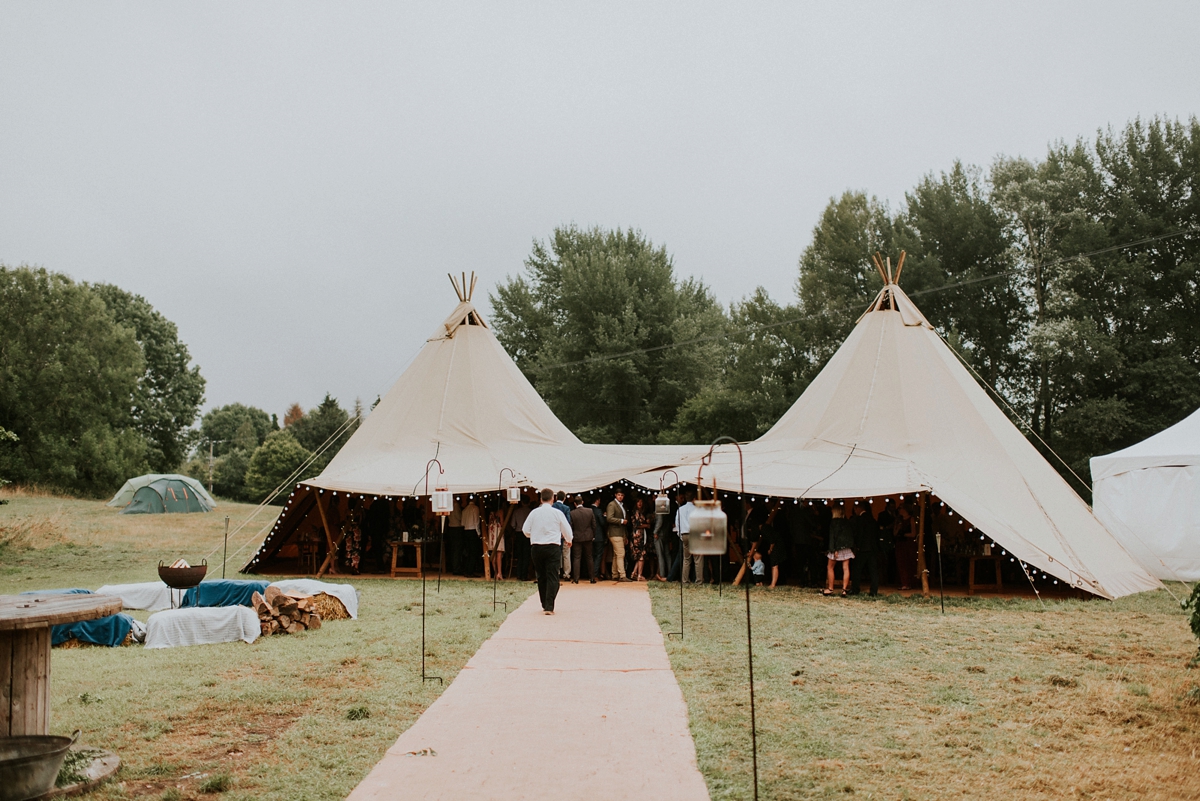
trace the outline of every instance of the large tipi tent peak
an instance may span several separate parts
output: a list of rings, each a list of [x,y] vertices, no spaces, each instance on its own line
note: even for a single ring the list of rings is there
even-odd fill
[[[480,326],[484,328],[488,328],[486,321],[472,303],[473,292],[477,282],[477,275],[472,271],[468,284],[466,273],[462,275],[461,283],[451,274],[447,274],[458,298],[459,303],[438,329],[433,334],[428,341],[453,337],[460,327],[467,325]]]
[[[873,257],[873,262],[885,284],[859,320],[868,314],[881,311],[894,311],[899,313],[905,326],[922,326],[932,331],[933,327],[913,302],[899,286],[899,279],[904,263],[906,252],[902,250],[893,274],[890,257],[884,258],[877,252]]]

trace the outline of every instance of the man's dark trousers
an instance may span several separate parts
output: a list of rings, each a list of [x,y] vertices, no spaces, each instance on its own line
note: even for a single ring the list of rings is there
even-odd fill
[[[593,540],[583,541],[577,540],[573,542],[571,550],[572,570],[571,574],[574,581],[579,582],[582,578],[582,563],[586,561],[590,580],[595,581],[595,574],[593,562]]]
[[[553,611],[555,599],[560,587],[559,575],[562,559],[562,546],[557,543],[547,545],[531,545],[531,552],[532,561],[537,578],[540,599],[543,609],[547,611]]]

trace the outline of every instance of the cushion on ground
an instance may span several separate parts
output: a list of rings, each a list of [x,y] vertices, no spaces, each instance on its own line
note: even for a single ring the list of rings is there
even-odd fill
[[[119,613],[100,618],[52,626],[51,645],[57,646],[71,639],[84,643],[115,647],[123,644],[133,625],[133,619],[128,615]]]
[[[186,590],[180,608],[195,607],[207,607],[250,606],[254,592],[263,593],[270,582],[251,580],[219,580],[204,581],[196,587]]]
[[[120,596],[124,609],[138,609],[155,611],[172,608],[171,590],[167,585],[160,581],[152,582],[108,585],[103,586],[96,590],[97,594]]]
[[[162,611],[150,616],[147,625],[146,648],[161,648],[237,641],[254,642],[260,634],[260,623],[254,611],[247,607],[239,606],[190,608]]]
[[[351,618],[357,618],[358,602],[357,592],[351,584],[334,584],[311,579],[292,579],[272,582],[273,585],[286,592],[298,592],[310,595],[325,593],[337,598],[343,605]]]

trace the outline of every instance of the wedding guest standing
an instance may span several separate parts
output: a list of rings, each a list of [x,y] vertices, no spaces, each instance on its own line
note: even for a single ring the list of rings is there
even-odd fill
[[[578,584],[585,564],[589,573],[590,583],[595,584],[596,578],[593,561],[593,547],[596,536],[596,520],[590,508],[584,506],[582,496],[577,495],[573,498],[574,507],[571,512],[570,522],[573,534],[573,542],[570,550],[572,562],[572,583]]]
[[[827,581],[823,595],[829,596],[833,594],[835,583],[835,563],[842,563],[842,597],[848,596],[850,579],[850,562],[853,558],[854,530],[850,520],[846,518],[844,510],[840,504],[833,507],[829,531],[829,544],[827,550]]]
[[[629,581],[625,574],[625,539],[629,519],[623,504],[624,492],[619,489],[615,492],[614,500],[610,502],[605,512],[608,539],[612,549],[612,557],[611,570],[614,581],[619,582]]]
[[[644,561],[647,548],[647,540],[651,523],[651,518],[646,508],[646,500],[640,496],[636,501],[633,513],[630,540],[631,557],[633,565],[630,577],[632,581],[645,581],[643,574]]]

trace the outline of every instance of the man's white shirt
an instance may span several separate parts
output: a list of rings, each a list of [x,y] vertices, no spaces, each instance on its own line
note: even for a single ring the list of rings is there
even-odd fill
[[[560,544],[561,540],[571,543],[573,539],[573,533],[560,511],[550,504],[543,504],[530,512],[522,528],[523,533],[529,537],[532,545],[553,545]]]
[[[676,516],[676,531],[681,536],[690,533],[690,516],[695,507],[690,501],[678,508]]]

